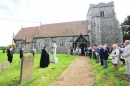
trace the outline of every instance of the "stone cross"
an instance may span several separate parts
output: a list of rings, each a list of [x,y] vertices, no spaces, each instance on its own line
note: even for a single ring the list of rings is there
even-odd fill
[[[56,56],[56,50],[57,46],[55,42],[53,44],[53,58],[49,61],[53,63],[54,63],[58,62],[58,58]]]
[[[28,54],[24,54],[24,55],[21,62],[21,66],[20,79],[20,85],[23,85],[24,83],[32,78],[33,69],[34,59],[33,55],[30,53],[26,53]]]

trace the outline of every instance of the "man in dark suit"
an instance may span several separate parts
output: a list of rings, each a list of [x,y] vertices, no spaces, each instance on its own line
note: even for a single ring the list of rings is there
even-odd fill
[[[103,48],[102,56],[104,67],[105,68],[109,67],[108,66],[107,64],[108,56],[108,50],[106,49],[106,45],[104,45]]]
[[[91,59],[92,56],[92,50],[91,46],[88,50],[88,54]]]
[[[13,47],[12,49],[10,45],[9,48],[7,51],[8,60],[11,64],[12,63],[13,55]]]
[[[103,46],[101,45],[99,46],[100,50],[100,54],[99,52],[100,56],[100,60],[102,67],[103,65],[103,55],[102,57],[103,50]]]

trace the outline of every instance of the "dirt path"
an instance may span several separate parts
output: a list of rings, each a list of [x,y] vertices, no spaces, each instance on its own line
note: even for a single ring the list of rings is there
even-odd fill
[[[64,72],[49,86],[95,86],[94,83],[94,75],[89,62],[89,58],[84,56],[80,56],[76,58]]]

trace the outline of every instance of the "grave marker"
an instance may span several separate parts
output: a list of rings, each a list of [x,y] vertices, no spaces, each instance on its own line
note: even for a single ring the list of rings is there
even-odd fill
[[[27,53],[26,55],[25,53],[21,62],[21,66],[20,77],[20,84],[23,85],[24,83],[32,78],[33,70],[34,58],[32,54],[31,53]]]

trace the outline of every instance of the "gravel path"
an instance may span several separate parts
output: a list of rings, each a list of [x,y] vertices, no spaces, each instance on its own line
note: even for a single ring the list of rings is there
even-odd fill
[[[84,56],[78,56],[70,65],[54,82],[49,86],[95,86],[94,83],[94,77],[93,70],[91,68],[90,61],[89,63],[89,58]]]

